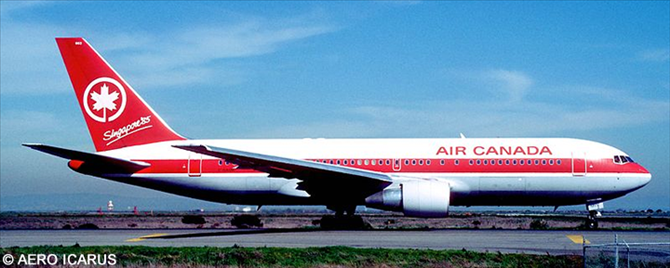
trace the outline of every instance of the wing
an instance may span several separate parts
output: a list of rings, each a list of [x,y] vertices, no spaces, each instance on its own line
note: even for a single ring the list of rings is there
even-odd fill
[[[362,200],[366,197],[379,191],[391,184],[393,180],[387,174],[347,167],[303,160],[276,156],[202,145],[173,145],[173,147],[222,159],[235,164],[241,169],[251,169],[267,173],[272,177],[281,177],[289,179],[296,178],[302,180],[298,189],[307,191],[312,197],[329,201],[337,200],[348,201]]]

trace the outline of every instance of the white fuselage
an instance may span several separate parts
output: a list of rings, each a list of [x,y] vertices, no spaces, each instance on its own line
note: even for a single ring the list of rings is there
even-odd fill
[[[600,202],[624,195],[647,184],[651,178],[649,172],[635,162],[615,163],[614,157],[628,156],[623,152],[610,146],[590,141],[558,138],[553,139],[462,139],[287,139],[265,140],[199,140],[169,141],[123,148],[99,153],[108,156],[150,163],[151,167],[132,174],[90,174],[117,181],[200,199],[223,203],[265,205],[285,205],[318,204],[306,191],[296,189],[300,180],[269,177],[266,173],[240,168],[223,160],[171,147],[182,144],[205,144],[224,148],[344,166],[386,173],[392,177],[395,185],[404,181],[434,179],[448,182],[451,188],[451,205],[462,206],[488,205],[549,206],[569,205]]]

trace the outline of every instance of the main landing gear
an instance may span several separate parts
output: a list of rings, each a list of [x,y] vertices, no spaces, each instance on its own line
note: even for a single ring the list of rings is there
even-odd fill
[[[335,211],[335,215],[326,215],[321,218],[320,223],[320,228],[327,230],[356,230],[371,229],[370,224],[364,221],[361,216],[355,215],[354,216],[356,207],[354,204],[350,206],[328,206],[327,208]]]
[[[587,204],[586,207],[589,213],[589,214],[585,223],[585,228],[593,230],[598,229],[599,226],[597,218],[602,216],[599,210],[603,209],[604,207],[603,203],[601,202],[599,203],[591,204]]]

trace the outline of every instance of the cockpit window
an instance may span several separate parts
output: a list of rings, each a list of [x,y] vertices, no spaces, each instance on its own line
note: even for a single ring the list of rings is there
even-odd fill
[[[618,164],[633,163],[634,163],[634,160],[628,156],[622,155],[615,155],[613,158],[614,163]]]

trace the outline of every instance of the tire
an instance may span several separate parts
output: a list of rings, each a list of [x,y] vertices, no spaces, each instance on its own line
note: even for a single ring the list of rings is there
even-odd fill
[[[594,219],[590,218],[588,220],[587,218],[586,225],[587,229],[595,230],[598,229],[598,221]]]

